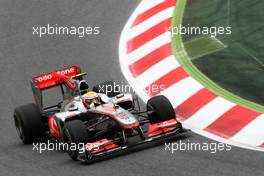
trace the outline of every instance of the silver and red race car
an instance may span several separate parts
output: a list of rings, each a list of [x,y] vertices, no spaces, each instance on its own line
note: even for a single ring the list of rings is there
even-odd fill
[[[83,77],[87,73],[82,73],[80,68],[75,66],[74,66],[36,77],[31,80],[31,84],[35,100],[35,104],[28,104],[15,108],[14,113],[14,120],[18,135],[25,144],[35,143],[44,138],[65,143],[70,145],[75,144],[80,147],[68,147],[67,151],[70,157],[75,160],[80,160],[85,162],[103,156],[141,144],[173,136],[183,131],[181,123],[177,121],[173,107],[167,98],[161,95],[151,98],[147,103],[146,110],[141,111],[138,98],[135,94],[127,93],[121,93],[115,90],[113,82],[109,81],[95,86],[91,89]],[[44,106],[43,94],[55,87],[60,89],[63,99],[52,106]],[[98,102],[92,106],[87,106],[83,97],[91,93],[96,95]],[[133,142],[129,141],[133,139]]]

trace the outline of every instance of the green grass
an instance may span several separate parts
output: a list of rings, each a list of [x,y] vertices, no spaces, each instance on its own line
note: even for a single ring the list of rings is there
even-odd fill
[[[234,64],[238,69],[234,70],[231,66],[235,61],[232,61],[233,58],[229,56],[231,55],[237,52],[241,54],[241,51],[237,50],[234,52],[229,53],[230,55],[226,55],[220,59],[216,59],[213,55],[208,55],[199,59],[195,59],[193,64],[191,61],[187,53],[183,44],[183,39],[188,40],[192,39],[196,37],[187,35],[185,38],[179,34],[175,34],[172,39],[173,41],[173,51],[175,56],[178,61],[189,74],[195,79],[201,83],[205,87],[226,99],[240,105],[262,113],[264,112],[264,107],[256,103],[251,102],[246,96],[248,94],[253,95],[246,91],[241,91],[233,92],[237,89],[228,89],[228,84],[222,85],[218,83],[226,79],[231,80],[231,84],[239,88],[239,85],[234,84],[233,81],[238,81],[242,80],[240,76],[233,77],[232,73],[233,74],[238,70],[245,75],[249,75],[243,68],[240,64],[240,59]],[[179,27],[182,23],[185,7],[187,0],[179,0],[175,9],[172,27]],[[197,9],[202,12],[213,13],[209,7],[213,7],[209,4],[217,1],[211,1],[203,0],[199,2],[203,5],[203,9]],[[208,65],[208,60],[202,60],[206,57],[211,58],[211,65]],[[247,85],[251,85],[253,81],[247,80],[243,80]],[[212,20],[217,23],[219,23],[216,19],[222,20],[218,16],[215,20],[212,16]],[[231,45],[228,49],[232,49],[236,45]],[[222,52],[218,52],[213,54],[218,55]],[[226,74],[223,74],[223,70],[227,72]],[[205,11],[205,8],[209,8],[209,10]],[[223,62],[225,60],[229,60],[229,62]],[[192,11],[192,14],[195,14],[195,11]],[[199,21],[196,18],[195,22]],[[208,1],[209,5],[205,3]],[[248,62],[252,62],[253,66],[253,60]],[[209,19],[207,13],[207,19]],[[219,65],[222,61],[222,65]],[[215,74],[215,77],[211,76]],[[200,0],[194,1],[196,2]],[[226,49],[222,51],[226,51]],[[208,71],[206,74],[206,70]]]
[[[199,58],[216,52],[220,51],[226,47],[223,43],[216,38],[214,37],[209,36],[205,36],[205,37],[196,38],[192,40],[190,40],[184,43],[185,49],[189,56],[191,60]]]
[[[263,12],[264,1],[260,0],[198,0],[194,1],[188,0],[184,16],[183,22],[185,25],[198,26],[227,26],[228,23],[232,28],[232,35],[220,35],[216,37],[229,47],[221,51],[210,55],[206,55],[198,59],[193,60],[193,64],[204,74],[220,86],[236,95],[245,99],[259,104],[264,105],[264,92],[262,91],[264,83],[264,37],[263,33],[264,25],[262,22],[264,21],[264,10]],[[183,39],[185,41],[199,37],[194,35],[183,36]]]

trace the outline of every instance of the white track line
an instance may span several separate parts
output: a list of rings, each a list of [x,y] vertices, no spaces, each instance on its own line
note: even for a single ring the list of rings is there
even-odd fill
[[[164,0],[153,0],[151,1],[142,1],[140,5],[138,7],[135,12],[136,14],[140,14],[158,5],[159,4],[163,3],[164,2],[166,1]]]
[[[259,116],[256,119],[251,122],[235,135],[231,138],[230,138],[231,140],[240,142],[241,141],[246,141],[248,145],[249,144],[255,146],[259,146],[264,143],[264,132],[263,128],[264,120],[264,116],[263,114]]]
[[[204,106],[193,115],[191,117],[184,121],[187,124],[193,126],[197,127],[195,128],[203,129],[210,125],[211,124],[226,112],[236,105],[236,104],[230,102],[220,97],[218,97],[216,98],[206,105]]]
[[[264,149],[261,147],[252,146],[246,143],[248,142],[244,141],[239,141],[239,142],[228,139],[223,138],[211,133],[210,133],[198,128],[195,127],[197,126],[193,126],[184,122],[182,122],[184,128],[189,129],[191,129],[193,132],[205,137],[212,139],[216,141],[224,143],[235,146],[242,148],[258,151],[260,151],[264,152]]]
[[[162,95],[166,96],[171,102],[174,108],[175,108],[181,104],[190,97],[196,93],[203,88],[203,86],[192,78],[190,77],[188,77],[180,81],[163,91],[161,94]],[[176,92],[180,92],[181,93],[176,93]]]
[[[130,29],[129,28],[128,35],[128,40],[132,39],[137,36],[141,34],[149,29],[163,21],[172,17],[172,15],[174,7],[170,7],[172,8],[168,8],[158,13],[150,18],[149,18],[143,22]],[[164,31],[166,30],[165,28]]]
[[[126,56],[126,57],[128,64],[129,65],[141,59],[145,56],[162,46],[171,42],[170,33],[171,32],[166,32],[151,40],[131,53],[127,55]]]
[[[174,69],[178,67],[179,67],[179,65],[176,61],[173,55],[172,55],[168,57],[159,62],[146,71],[138,77],[136,79],[143,87],[147,87],[148,86],[160,78],[164,75],[168,73]]]

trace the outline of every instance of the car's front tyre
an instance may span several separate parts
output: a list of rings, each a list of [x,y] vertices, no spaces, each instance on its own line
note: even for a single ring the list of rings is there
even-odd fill
[[[148,100],[147,105],[148,117],[151,124],[153,124],[165,121],[172,119],[175,119],[176,117],[174,109],[170,102],[165,96],[161,95],[153,97],[152,98]]]
[[[64,140],[68,145],[68,149],[67,151],[69,155],[73,160],[77,160],[79,149],[78,147],[82,145],[84,147],[85,144],[89,142],[89,137],[88,133],[87,128],[83,121],[79,120],[73,120],[68,122],[67,122],[64,127]],[[73,146],[74,145],[76,146]]]

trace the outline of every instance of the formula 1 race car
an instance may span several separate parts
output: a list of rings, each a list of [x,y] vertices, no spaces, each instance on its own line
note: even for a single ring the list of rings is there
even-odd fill
[[[70,157],[75,160],[87,161],[138,145],[167,137],[173,136],[183,131],[181,123],[176,120],[175,112],[170,102],[166,97],[161,95],[151,98],[147,103],[146,110],[141,111],[138,98],[135,94],[125,93],[120,93],[113,88],[114,83],[110,81],[97,85],[90,89],[88,83],[82,78],[87,74],[82,72],[78,66],[73,66],[68,68],[39,76],[32,79],[31,84],[35,100],[35,104],[28,104],[15,108],[14,113],[14,122],[19,136],[23,143],[28,144],[37,142],[41,139],[46,138],[61,142],[71,145],[75,144],[80,147],[68,147],[67,150]],[[62,95],[62,101],[58,102],[55,105],[44,107],[44,94],[51,88],[59,88]],[[130,141],[133,137],[134,141]]]

